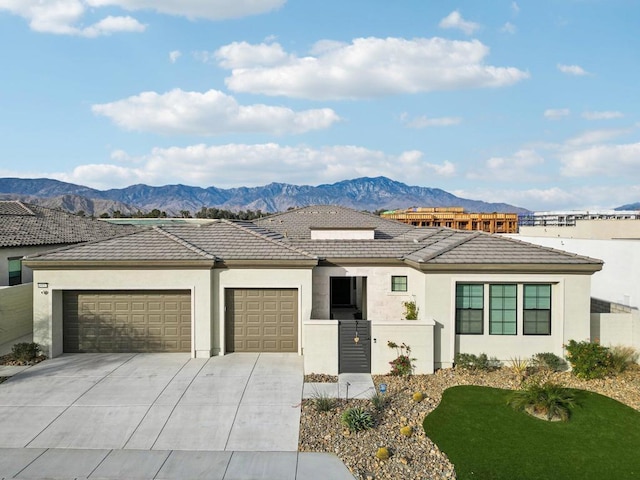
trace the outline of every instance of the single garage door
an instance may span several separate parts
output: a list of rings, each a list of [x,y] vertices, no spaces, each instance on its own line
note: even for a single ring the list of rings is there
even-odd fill
[[[296,289],[225,289],[225,340],[227,352],[298,352],[298,293]]]
[[[66,291],[63,295],[63,347],[66,352],[191,352],[191,300],[189,291]]]

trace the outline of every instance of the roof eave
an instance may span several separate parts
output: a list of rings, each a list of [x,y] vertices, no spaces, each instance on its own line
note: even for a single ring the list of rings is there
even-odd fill
[[[427,272],[445,273],[454,272],[471,272],[494,273],[541,273],[588,274],[590,275],[601,270],[603,263],[558,264],[514,264],[489,263],[477,264],[423,263],[407,260],[406,263],[422,271]]]
[[[24,265],[35,270],[68,269],[84,269],[97,268],[101,269],[110,268],[116,269],[133,268],[137,269],[154,268],[163,268],[176,269],[185,268],[189,269],[194,268],[206,268],[210,269],[214,267],[215,261],[211,259],[195,260],[46,260],[28,259],[23,261]]]
[[[249,268],[253,267],[262,268],[311,268],[319,264],[317,259],[298,259],[294,260],[280,259],[227,259],[216,262],[216,268],[232,267],[239,268]]]

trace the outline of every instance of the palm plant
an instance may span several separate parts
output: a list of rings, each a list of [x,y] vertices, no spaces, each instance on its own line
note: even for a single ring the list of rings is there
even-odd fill
[[[535,415],[544,417],[548,420],[559,419],[563,421],[567,421],[573,408],[578,405],[575,391],[564,387],[562,385],[550,382],[541,383],[533,381],[527,384],[523,389],[515,391],[511,394],[508,400],[508,404],[518,411],[524,410]]]

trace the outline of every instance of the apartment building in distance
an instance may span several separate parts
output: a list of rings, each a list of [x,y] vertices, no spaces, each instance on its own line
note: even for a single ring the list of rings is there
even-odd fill
[[[490,233],[518,233],[518,213],[473,213],[465,212],[463,207],[415,207],[406,209],[385,211],[380,216],[384,218],[395,220],[415,226],[422,227],[446,227],[461,230],[483,231]]]

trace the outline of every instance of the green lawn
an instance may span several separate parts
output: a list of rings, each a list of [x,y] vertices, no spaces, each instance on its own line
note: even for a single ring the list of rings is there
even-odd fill
[[[476,479],[489,480],[526,480],[567,479],[594,480],[613,479],[620,480],[640,478],[640,412],[607,397],[586,391],[578,391],[581,406],[574,409],[569,422],[548,422],[536,419],[522,412],[517,412],[505,404],[510,391],[492,388],[473,386],[458,386],[445,390],[440,405],[423,420],[426,433],[447,455],[455,466],[458,480]]]

